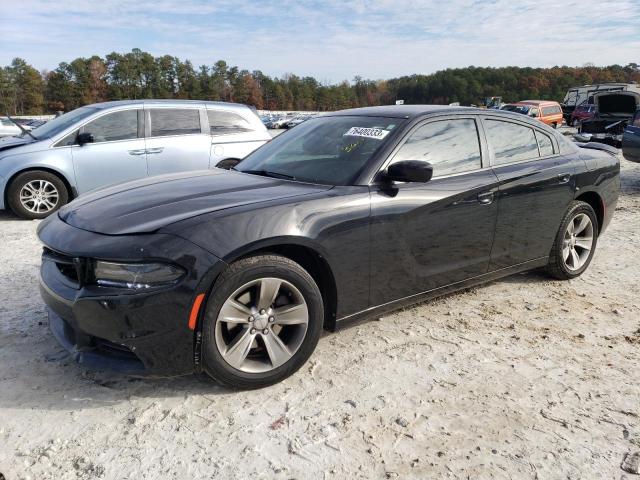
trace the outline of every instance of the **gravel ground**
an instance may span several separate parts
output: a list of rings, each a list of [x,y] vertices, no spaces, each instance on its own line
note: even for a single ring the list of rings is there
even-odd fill
[[[20,221],[4,213],[0,217],[0,470],[6,479],[214,478],[325,479],[336,478],[481,478],[486,479],[629,478],[640,449],[640,299],[640,259],[637,246],[640,240],[640,166],[623,161],[623,192],[612,224],[600,240],[592,266],[581,278],[568,282],[553,281],[539,273],[521,274],[324,335],[310,362],[293,377],[274,387],[254,392],[235,392],[216,387],[202,377],[145,380],[86,370],[71,361],[48,332],[45,311],[36,289],[40,249],[35,233],[37,222]]]

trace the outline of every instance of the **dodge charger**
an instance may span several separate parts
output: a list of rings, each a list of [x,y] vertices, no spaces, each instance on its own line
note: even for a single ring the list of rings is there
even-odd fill
[[[259,388],[278,382],[297,371],[310,358],[324,329],[332,331],[349,320],[376,315],[460,289],[527,270],[543,268],[555,279],[566,280],[580,276],[591,262],[599,237],[612,219],[619,190],[619,162],[614,150],[603,144],[575,144],[546,125],[516,113],[457,107],[406,105],[346,110],[310,119],[267,143],[237,164],[211,170],[158,176],[113,186],[78,198],[41,223],[37,232],[44,245],[39,288],[49,310],[50,328],[59,342],[87,367],[116,369],[127,374],[175,375],[203,372],[228,387]]]

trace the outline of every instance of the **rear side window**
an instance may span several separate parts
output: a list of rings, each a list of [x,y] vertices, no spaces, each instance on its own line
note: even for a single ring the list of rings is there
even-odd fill
[[[94,143],[132,139],[138,138],[138,119],[137,110],[124,110],[106,114],[87,124],[83,128],[84,133],[91,133],[94,138]]]
[[[538,131],[535,131],[535,135],[537,139],[539,148],[540,156],[544,157],[549,156],[554,154],[553,144],[549,136]]]
[[[210,128],[211,135],[223,135],[251,131],[252,129],[248,121],[241,116],[232,112],[217,110],[207,110],[207,114]]]
[[[485,120],[485,127],[487,138],[494,152],[494,164],[499,165],[513,162],[529,160],[539,157],[538,144],[532,128],[512,123],[495,120]]]
[[[475,170],[481,168],[481,157],[479,140],[476,122],[472,119],[453,119],[448,120],[432,122],[417,128],[410,136],[393,158],[392,163],[405,160],[422,160],[430,163],[433,167],[433,177]]]
[[[543,107],[542,110],[544,116],[548,116],[553,115],[560,113],[561,110],[556,106],[550,106],[548,107]]]
[[[165,109],[150,109],[151,137],[161,136],[184,135],[201,133],[200,118],[200,113],[198,109],[175,109],[169,108]]]

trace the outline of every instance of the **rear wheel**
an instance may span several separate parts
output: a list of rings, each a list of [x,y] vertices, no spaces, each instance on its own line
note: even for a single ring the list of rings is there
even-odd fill
[[[574,278],[582,274],[589,266],[596,248],[598,233],[598,226],[596,214],[590,205],[581,201],[574,201],[569,206],[562,221],[549,257],[547,269],[550,275],[558,279],[566,280]]]
[[[315,348],[320,337],[324,317],[322,297],[312,277],[298,264],[286,258],[274,255],[261,255],[240,260],[229,267],[216,282],[207,303],[203,327],[203,362],[205,370],[210,376],[227,386],[246,389],[261,388],[280,381],[296,372],[307,360]]]
[[[34,170],[20,174],[9,184],[7,196],[9,206],[16,215],[26,219],[42,219],[54,212],[68,202],[69,194],[63,181],[57,176],[49,172]]]

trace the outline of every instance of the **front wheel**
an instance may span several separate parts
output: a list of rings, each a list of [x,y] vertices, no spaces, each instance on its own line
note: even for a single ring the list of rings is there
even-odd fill
[[[27,219],[42,219],[54,212],[68,202],[69,194],[63,181],[56,175],[46,171],[32,170],[20,174],[9,184],[7,195],[8,204],[12,211],[20,217]]]
[[[240,260],[232,264],[216,281],[207,303],[203,327],[203,341],[202,345],[204,369],[212,378],[229,387],[247,389],[261,388],[278,382],[293,374],[305,363],[314,350],[320,337],[324,318],[323,302],[319,289],[310,274],[298,264],[284,257],[273,255],[261,255]]]
[[[550,275],[558,279],[565,280],[574,278],[582,274],[590,264],[595,251],[598,235],[598,226],[596,214],[590,205],[581,201],[573,201],[569,206],[563,218],[550,254],[547,270]]]

